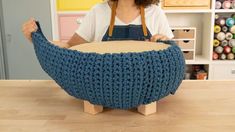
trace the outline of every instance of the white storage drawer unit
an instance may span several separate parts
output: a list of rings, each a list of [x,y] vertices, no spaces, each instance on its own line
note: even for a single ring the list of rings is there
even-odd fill
[[[235,80],[235,64],[211,64],[211,79],[216,80]]]

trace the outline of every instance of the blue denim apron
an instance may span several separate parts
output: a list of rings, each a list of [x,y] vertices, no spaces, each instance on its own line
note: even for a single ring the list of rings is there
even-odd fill
[[[142,25],[132,25],[132,24],[125,26],[118,25],[114,25],[115,21],[116,11],[117,6],[117,2],[114,2],[113,6],[112,7],[112,13],[111,18],[110,25],[108,29],[103,37],[102,41],[112,41],[125,40],[129,40],[144,41],[147,39],[151,40],[150,39],[152,36],[150,32],[146,26],[145,19],[145,14],[144,7],[142,6],[140,7],[141,17]]]

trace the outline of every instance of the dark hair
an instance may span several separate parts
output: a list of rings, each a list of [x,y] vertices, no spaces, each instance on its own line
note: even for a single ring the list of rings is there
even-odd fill
[[[135,4],[138,6],[142,6],[146,7],[152,4],[159,4],[160,0],[135,0]],[[112,1],[119,1],[117,0],[109,0]]]

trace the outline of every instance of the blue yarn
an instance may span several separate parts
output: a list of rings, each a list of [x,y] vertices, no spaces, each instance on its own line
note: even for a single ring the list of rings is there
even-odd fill
[[[176,45],[174,41],[161,41],[172,46],[164,50],[156,51],[148,51],[136,53],[119,53],[108,54],[86,53],[68,49],[60,48],[49,42],[43,34],[40,28],[36,32],[32,33],[32,38],[36,55],[44,71],[53,79],[70,95],[83,100],[87,100],[94,104],[112,108],[127,109],[136,107],[142,104],[148,104],[152,102],[157,101],[171,94],[174,94],[183,80],[185,65],[185,61],[180,48]]]

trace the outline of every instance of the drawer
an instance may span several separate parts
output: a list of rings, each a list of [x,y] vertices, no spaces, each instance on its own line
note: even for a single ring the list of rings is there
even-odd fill
[[[193,40],[175,40],[178,46],[182,49],[194,49],[195,41]]]
[[[56,0],[57,4],[57,10],[60,11],[79,11],[83,10],[84,11],[86,10],[90,10],[92,6],[93,7],[96,4],[101,2],[104,0]]]
[[[194,52],[192,51],[183,51],[183,53],[185,60],[194,60]]]
[[[210,9],[211,5],[211,0],[163,0],[162,7],[165,9]]]
[[[211,72],[212,76],[212,79],[215,80],[226,80],[224,79],[231,80],[235,80],[235,64],[213,64],[212,67],[212,74]]]
[[[85,15],[85,14],[69,15],[65,14],[67,15],[58,15],[58,26],[59,36],[60,40],[66,40],[70,39],[75,32],[79,27],[78,21],[82,19]]]
[[[195,32],[197,32],[193,29],[172,29],[172,31],[174,35],[174,39],[195,39]]]

